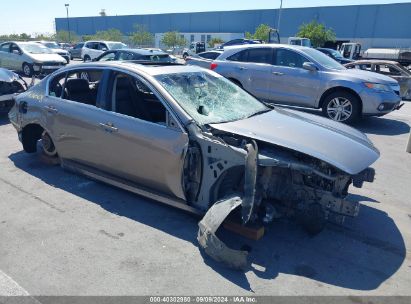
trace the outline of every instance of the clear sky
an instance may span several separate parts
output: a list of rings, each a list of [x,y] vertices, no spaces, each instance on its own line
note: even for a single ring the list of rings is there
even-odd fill
[[[24,32],[29,34],[38,33],[49,33],[54,31],[54,17],[65,17],[66,13],[64,3],[70,3],[69,12],[71,17],[92,16],[96,16],[101,9],[105,9],[108,15],[156,14],[155,13],[188,12],[230,10],[263,9],[278,8],[280,4],[280,0],[150,0],[57,0],[2,0],[0,6],[0,34],[9,34],[14,33],[18,34]],[[396,0],[392,1],[386,0],[335,0],[331,1],[321,0],[283,0],[283,7],[287,8],[296,7],[319,6],[345,5],[360,4],[402,3],[411,1]]]

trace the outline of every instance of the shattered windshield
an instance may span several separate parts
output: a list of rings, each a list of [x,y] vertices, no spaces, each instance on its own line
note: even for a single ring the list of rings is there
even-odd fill
[[[220,76],[216,76],[206,72],[193,72],[191,73],[165,74],[155,76],[160,83],[189,115],[200,124],[220,123],[239,120],[261,113],[269,111],[269,108],[228,80]]]

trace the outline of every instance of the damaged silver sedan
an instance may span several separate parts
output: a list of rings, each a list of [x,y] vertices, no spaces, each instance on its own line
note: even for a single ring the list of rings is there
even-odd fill
[[[320,117],[300,112],[269,107],[216,73],[196,67],[165,63],[112,62],[108,63],[92,63],[64,68],[45,78],[37,85],[17,97],[15,105],[9,115],[26,152],[34,154],[39,146],[46,155],[59,161],[62,167],[156,200],[204,216],[199,224],[198,241],[207,254],[233,268],[244,269],[247,264],[247,252],[228,248],[216,235],[216,231],[230,213],[245,225],[256,223],[268,223],[279,214],[296,213],[310,233],[319,233],[327,219],[341,220],[346,216],[357,216],[360,203],[346,200],[349,186],[362,187],[363,183],[374,181],[374,170],[368,167],[378,159],[379,152],[364,134],[345,125]]]

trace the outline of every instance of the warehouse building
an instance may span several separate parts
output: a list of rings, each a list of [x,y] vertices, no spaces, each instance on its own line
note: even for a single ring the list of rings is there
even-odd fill
[[[114,28],[118,29],[126,35],[132,32],[135,24],[144,24],[153,35],[160,38],[162,33],[175,30],[183,34],[187,41],[206,41],[214,37],[222,37],[227,40],[244,36],[245,32],[253,32],[258,25],[264,23],[276,28],[279,14],[279,9],[267,9],[265,10],[254,10],[160,14],[115,16],[102,16],[69,18],[69,23],[66,18],[56,18],[56,30],[67,30],[68,26],[80,36],[92,34],[98,31]],[[299,8],[291,8],[283,9],[281,13],[280,33],[282,42],[286,42],[288,37],[295,36],[301,24],[315,20],[335,30],[338,41],[349,41],[362,43],[364,49],[372,47],[392,47],[411,48],[411,3],[400,3],[396,4],[360,5]],[[157,37],[156,41],[157,47],[161,39]]]

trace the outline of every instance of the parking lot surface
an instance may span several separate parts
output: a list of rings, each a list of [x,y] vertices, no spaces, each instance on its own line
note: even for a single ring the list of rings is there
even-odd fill
[[[411,262],[410,258],[411,234],[411,203],[409,199],[411,184],[411,155],[405,152],[411,121],[411,103],[407,102],[402,109],[381,118],[368,118],[354,126],[365,132],[381,151],[381,157],[374,166],[377,172],[376,181],[371,184],[366,183],[363,189],[351,189],[353,199],[363,201],[358,218],[347,219],[343,226],[330,224],[322,233],[314,237],[308,236],[295,222],[284,219],[277,220],[267,228],[264,238],[256,242],[247,240],[224,230],[219,232],[222,239],[231,246],[238,248],[247,244],[252,250],[250,255],[251,267],[244,273],[227,269],[211,260],[199,250],[196,239],[198,218],[155,202],[63,170],[42,160],[40,154],[30,155],[24,152],[14,129],[9,123],[6,115],[0,116],[0,295],[223,295],[411,295]]]

